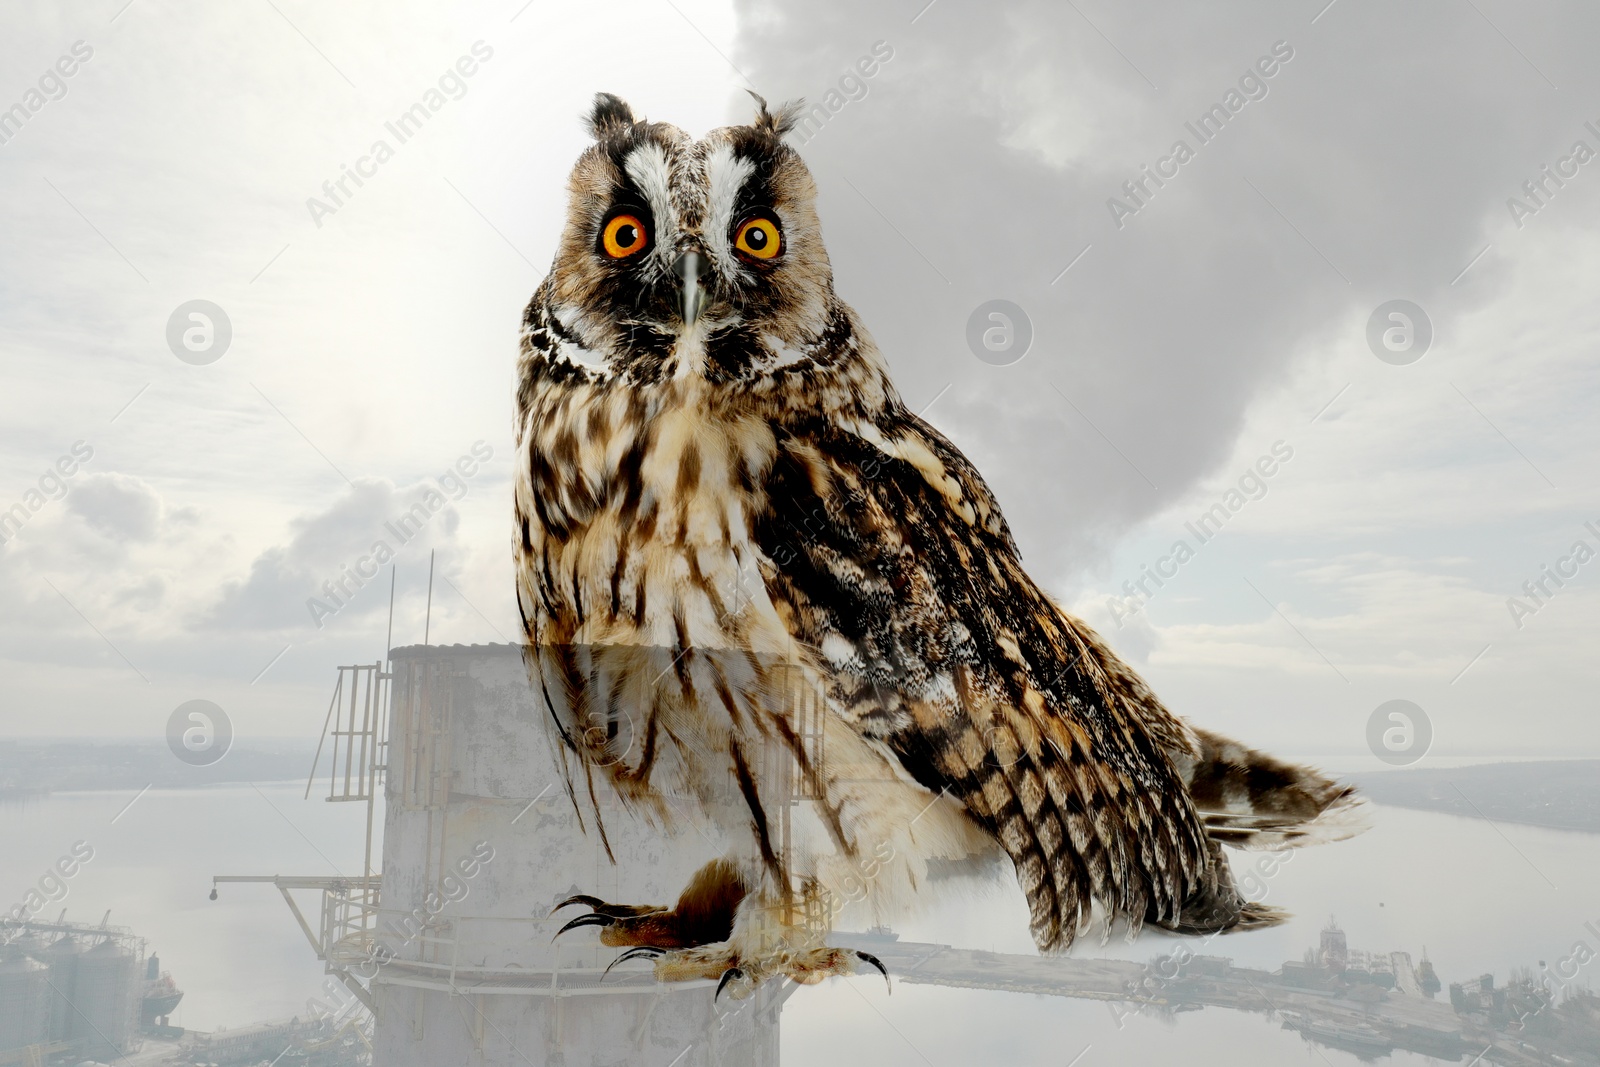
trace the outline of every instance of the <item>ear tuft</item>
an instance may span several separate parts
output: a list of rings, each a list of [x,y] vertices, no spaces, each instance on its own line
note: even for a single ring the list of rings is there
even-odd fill
[[[619,97],[609,93],[600,92],[596,94],[593,109],[587,120],[588,127],[595,138],[599,139],[627,130],[637,122],[629,105]]]
[[[753,91],[747,90],[757,104],[757,113],[753,125],[758,129],[763,129],[780,138],[794,128],[797,123],[804,106],[804,100],[789,101],[780,106],[776,114],[769,111],[766,99]]]

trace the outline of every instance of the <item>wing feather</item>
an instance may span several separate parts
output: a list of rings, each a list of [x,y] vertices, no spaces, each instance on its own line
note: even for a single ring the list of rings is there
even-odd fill
[[[1169,752],[1186,744],[1181,726],[1091,631],[1062,612],[1023,571],[1011,534],[981,477],[950,442],[894,403],[891,415],[866,424],[804,416],[775,427],[779,449],[767,476],[765,505],[753,523],[769,595],[797,639],[817,656],[835,706],[862,735],[884,742],[921,786],[955,796],[1009,854],[1030,905],[1032,935],[1043,950],[1064,949],[1087,923],[1093,901],[1132,923],[1174,920],[1207,868],[1203,830]]]

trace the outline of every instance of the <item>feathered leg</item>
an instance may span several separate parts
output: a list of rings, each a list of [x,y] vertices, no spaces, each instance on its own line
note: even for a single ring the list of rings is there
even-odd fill
[[[674,907],[609,904],[589,895],[573,896],[557,905],[555,911],[572,904],[586,905],[592,910],[566,923],[555,936],[581,926],[601,926],[600,940],[603,944],[620,947],[645,946],[663,949],[679,949],[725,941],[731,935],[737,910],[749,891],[735,864],[721,859],[708,863],[691,878]]]
[[[883,964],[868,953],[822,945],[814,931],[778,918],[790,910],[754,895],[735,864],[720,858],[697,872],[673,908],[610,904],[588,895],[571,896],[556,907],[583,904],[592,910],[566,923],[556,936],[581,926],[598,926],[602,944],[628,948],[611,965],[637,959],[652,959],[656,978],[661,981],[718,980],[718,995],[726,989],[736,1000],[750,995],[761,982],[781,975],[801,984],[813,984],[829,976],[857,974],[870,967],[888,976]]]

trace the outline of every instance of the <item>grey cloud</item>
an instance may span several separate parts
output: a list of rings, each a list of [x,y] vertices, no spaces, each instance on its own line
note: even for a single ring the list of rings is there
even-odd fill
[[[388,481],[362,479],[322,511],[302,515],[290,523],[292,534],[287,542],[266,548],[252,561],[248,576],[227,583],[213,606],[203,616],[199,624],[230,629],[316,629],[314,618],[306,603],[313,598],[336,610],[334,614],[366,614],[386,608],[387,597],[367,586],[387,586],[387,580],[377,579],[387,561],[410,548],[425,553],[428,547],[451,545],[460,526],[459,515],[432,479],[401,488]]]
[[[1078,4],[934,5],[917,17],[922,0],[869,9],[839,0],[804,6],[741,0],[736,62],[770,100],[824,95],[880,39],[894,48],[861,99],[849,99],[799,148],[819,181],[824,228],[842,296],[862,313],[914,409],[951,386],[927,415],[977,459],[1007,511],[1034,572],[1052,585],[1071,583],[1128,527],[1170,503],[1224,459],[1253,397],[1285,379],[1299,355],[1357,308],[1404,296],[1422,303],[1439,323],[1482,302],[1500,281],[1492,254],[1455,288],[1449,284],[1504,222],[1506,197],[1585,132],[1579,102],[1596,74],[1584,51],[1600,19],[1573,3],[1541,9],[1536,19],[1507,7],[1485,6],[1527,60],[1469,5],[1335,6],[1312,24],[1319,5]],[[1012,299],[1033,319],[1032,351],[1016,366],[988,367],[966,350],[966,317],[981,301]],[[1204,145],[1187,129],[1282,40],[1294,51],[1227,123]],[[1182,138],[1195,155],[1117,226],[1106,203]],[[1530,60],[1563,87],[1557,94]]]
[[[162,606],[167,592],[167,582],[160,574],[149,574],[128,585],[113,596],[111,603],[118,606],[127,605],[142,613],[148,613],[156,610]]]
[[[397,498],[400,492],[391,481],[374,479],[359,479],[329,507],[319,512],[303,514],[290,522],[292,537],[282,551],[295,561],[295,566],[316,569],[337,568],[352,547],[369,541],[381,531],[381,525],[393,511],[401,510]]]
[[[154,489],[137,477],[119,472],[101,472],[81,475],[71,486],[66,503],[67,509],[81,517],[95,531],[113,540],[142,542],[152,540],[158,533],[163,515],[162,499]]]
[[[278,629],[290,627],[305,616],[301,603],[306,596],[315,594],[317,584],[324,578],[308,565],[295,559],[290,551],[281,546],[272,546],[252,561],[248,578],[227,583],[217,603],[204,617],[201,625],[243,629]]]

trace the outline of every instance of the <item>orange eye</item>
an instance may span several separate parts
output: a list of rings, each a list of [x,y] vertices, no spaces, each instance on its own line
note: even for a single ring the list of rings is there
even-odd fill
[[[602,235],[602,244],[607,254],[615,259],[622,259],[633,255],[643,250],[648,244],[645,226],[636,216],[629,214],[618,214],[605,225]]]
[[[737,250],[746,255],[762,260],[769,260],[777,256],[781,250],[782,241],[780,231],[776,222],[768,218],[758,217],[746,221],[739,227],[734,242]]]

